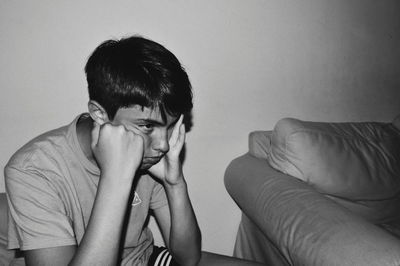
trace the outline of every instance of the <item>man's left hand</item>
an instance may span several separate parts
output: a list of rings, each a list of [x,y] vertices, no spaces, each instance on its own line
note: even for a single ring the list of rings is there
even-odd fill
[[[174,126],[172,133],[169,140],[169,151],[165,155],[160,161],[149,169],[149,172],[167,185],[176,185],[184,181],[182,170],[182,167],[179,156],[184,145],[185,141],[185,134],[186,136],[185,126],[183,123],[183,115],[181,115],[178,121]]]

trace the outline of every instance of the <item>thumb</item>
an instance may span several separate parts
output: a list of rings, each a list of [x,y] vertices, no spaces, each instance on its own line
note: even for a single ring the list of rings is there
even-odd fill
[[[91,146],[92,150],[97,144],[99,139],[100,128],[100,124],[98,124],[95,120],[93,123],[93,127],[91,133]]]

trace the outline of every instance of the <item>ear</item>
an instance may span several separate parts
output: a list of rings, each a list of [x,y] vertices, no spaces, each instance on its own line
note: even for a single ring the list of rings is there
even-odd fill
[[[105,124],[103,123],[109,122],[109,119],[107,113],[103,107],[98,103],[96,101],[90,100],[88,103],[88,107],[89,113],[92,119],[100,125]]]

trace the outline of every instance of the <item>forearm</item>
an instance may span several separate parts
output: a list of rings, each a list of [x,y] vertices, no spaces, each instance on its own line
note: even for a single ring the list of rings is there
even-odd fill
[[[112,176],[109,177],[101,175],[95,200],[90,219],[83,238],[75,253],[70,265],[116,265],[119,249],[119,243],[121,235],[123,223],[126,211],[132,182],[128,180],[116,182],[112,180]]]
[[[201,235],[195,215],[188,194],[186,182],[184,180],[180,183],[172,186],[168,185],[165,185],[171,216],[171,226],[169,242],[169,248],[174,258],[182,265],[196,265],[201,256]]]

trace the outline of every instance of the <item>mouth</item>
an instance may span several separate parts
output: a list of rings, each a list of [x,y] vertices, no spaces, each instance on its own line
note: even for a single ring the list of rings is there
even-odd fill
[[[152,165],[150,166],[157,164],[162,158],[162,156],[157,156],[159,157],[144,157],[142,163],[142,165]]]

